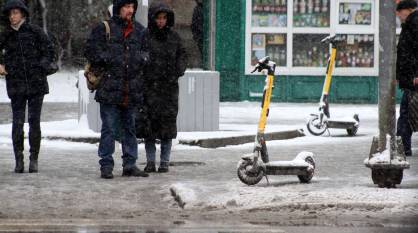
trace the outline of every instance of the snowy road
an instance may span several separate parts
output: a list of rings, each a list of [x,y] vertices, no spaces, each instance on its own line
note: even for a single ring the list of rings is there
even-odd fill
[[[251,152],[252,144],[213,149],[205,149],[180,145],[174,145],[172,158],[173,163],[169,174],[154,174],[149,178],[121,178],[120,149],[115,157],[115,180],[100,180],[96,145],[54,141],[44,141],[40,159],[40,173],[16,175],[12,171],[14,163],[11,144],[6,141],[0,142],[0,227],[38,220],[46,224],[64,220],[76,223],[82,219],[88,219],[100,225],[110,221],[133,222],[167,228],[167,232],[186,232],[178,229],[201,225],[235,226],[268,227],[284,230],[275,232],[297,232],[305,226],[315,226],[310,232],[359,232],[397,232],[398,227],[404,227],[401,232],[416,232],[418,226],[418,136],[414,135],[414,157],[408,158],[412,169],[405,170],[403,183],[397,189],[379,189],[371,183],[370,170],[363,165],[363,160],[368,156],[372,138],[377,132],[377,107],[372,105],[336,105],[331,107],[331,114],[342,115],[356,111],[360,113],[361,125],[358,137],[347,137],[345,130],[331,130],[331,136],[314,137],[310,136],[283,141],[268,142],[271,160],[291,160],[302,150],[312,151],[316,155],[317,171],[311,184],[299,184],[297,177],[287,176],[279,177],[270,176],[270,187],[263,179],[258,185],[250,187],[241,183],[236,176],[236,165],[242,154]],[[234,129],[244,127],[255,127],[259,103],[221,103],[221,128]],[[316,104],[273,104],[268,128],[282,125],[303,127],[305,118],[316,108]],[[140,167],[144,166],[144,147],[140,145]],[[173,192],[181,198],[184,210],[173,197]]]

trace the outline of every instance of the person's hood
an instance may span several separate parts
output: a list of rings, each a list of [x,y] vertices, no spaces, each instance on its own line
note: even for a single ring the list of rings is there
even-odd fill
[[[29,10],[25,3],[21,0],[8,0],[5,4],[2,10],[4,17],[8,17],[9,12],[13,9],[20,9],[27,19],[29,16]]]
[[[157,29],[156,23],[155,20],[158,14],[162,12],[168,13],[167,14],[167,26],[168,28],[172,28],[174,26],[175,22],[174,12],[166,5],[162,3],[161,3],[151,6],[148,12],[148,28],[152,30]]]
[[[203,6],[203,1],[201,0],[195,0],[196,4],[200,6]]]
[[[406,19],[405,22],[408,23],[412,21],[416,21],[418,16],[418,10],[413,11]]]
[[[134,10],[133,17],[135,16],[138,6],[138,1],[136,0],[113,0],[113,8],[112,12],[114,14],[111,16],[119,16],[120,12],[120,10],[124,5],[129,4],[134,4]]]

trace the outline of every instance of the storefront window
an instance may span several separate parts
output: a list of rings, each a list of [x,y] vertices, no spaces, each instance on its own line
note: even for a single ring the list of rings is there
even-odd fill
[[[286,34],[261,34],[257,33],[252,35],[252,42],[251,65],[257,65],[258,60],[266,56],[270,56],[271,60],[275,62],[279,66],[286,66]]]
[[[337,48],[336,67],[374,67],[374,35],[352,35],[341,34],[343,35],[338,35],[343,42],[338,45]]]
[[[345,2],[339,4],[339,24],[342,25],[371,25],[372,21],[372,4],[370,3],[359,3]]]
[[[337,46],[336,66],[335,75],[352,76],[358,75],[358,71],[364,76],[378,76],[377,60],[379,55],[377,41],[379,29],[378,25],[379,17],[376,17],[379,5],[377,0],[268,0],[246,0],[246,7],[246,39],[245,43],[246,49],[245,58],[247,75],[251,71],[257,60],[265,56],[270,56],[278,65],[277,73],[285,75],[306,75],[310,76],[323,75],[323,68],[327,66],[327,62],[331,52],[330,45],[321,43],[322,39],[332,34],[336,34],[344,41]],[[396,28],[398,34],[401,28]],[[285,9],[290,10],[287,14]]]
[[[293,27],[329,27],[330,23],[329,19],[330,19],[330,0],[293,0]]]
[[[252,27],[287,27],[287,0],[252,0]]]
[[[293,47],[294,45],[293,54],[293,67],[322,67],[326,66],[327,58],[328,58],[329,46],[328,44],[324,44],[319,41],[328,35],[324,34],[295,34],[293,38]]]

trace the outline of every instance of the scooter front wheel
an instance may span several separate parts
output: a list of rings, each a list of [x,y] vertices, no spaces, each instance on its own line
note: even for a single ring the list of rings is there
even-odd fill
[[[324,123],[321,124],[321,122],[318,116],[316,115],[310,118],[307,124],[307,128],[309,132],[313,135],[318,136],[322,135],[326,130],[327,128],[326,124]]]
[[[255,163],[254,165],[254,161],[250,160],[245,160],[243,159],[239,161],[238,166],[237,173],[240,180],[244,183],[248,185],[254,185],[260,182],[264,175],[264,171],[261,166],[257,165],[255,166],[258,166],[254,169]]]

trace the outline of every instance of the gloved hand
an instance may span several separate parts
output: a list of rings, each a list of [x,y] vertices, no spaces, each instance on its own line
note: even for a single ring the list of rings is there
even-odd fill
[[[4,65],[1,65],[0,63],[0,75],[2,75],[3,76],[8,74],[5,69]]]

